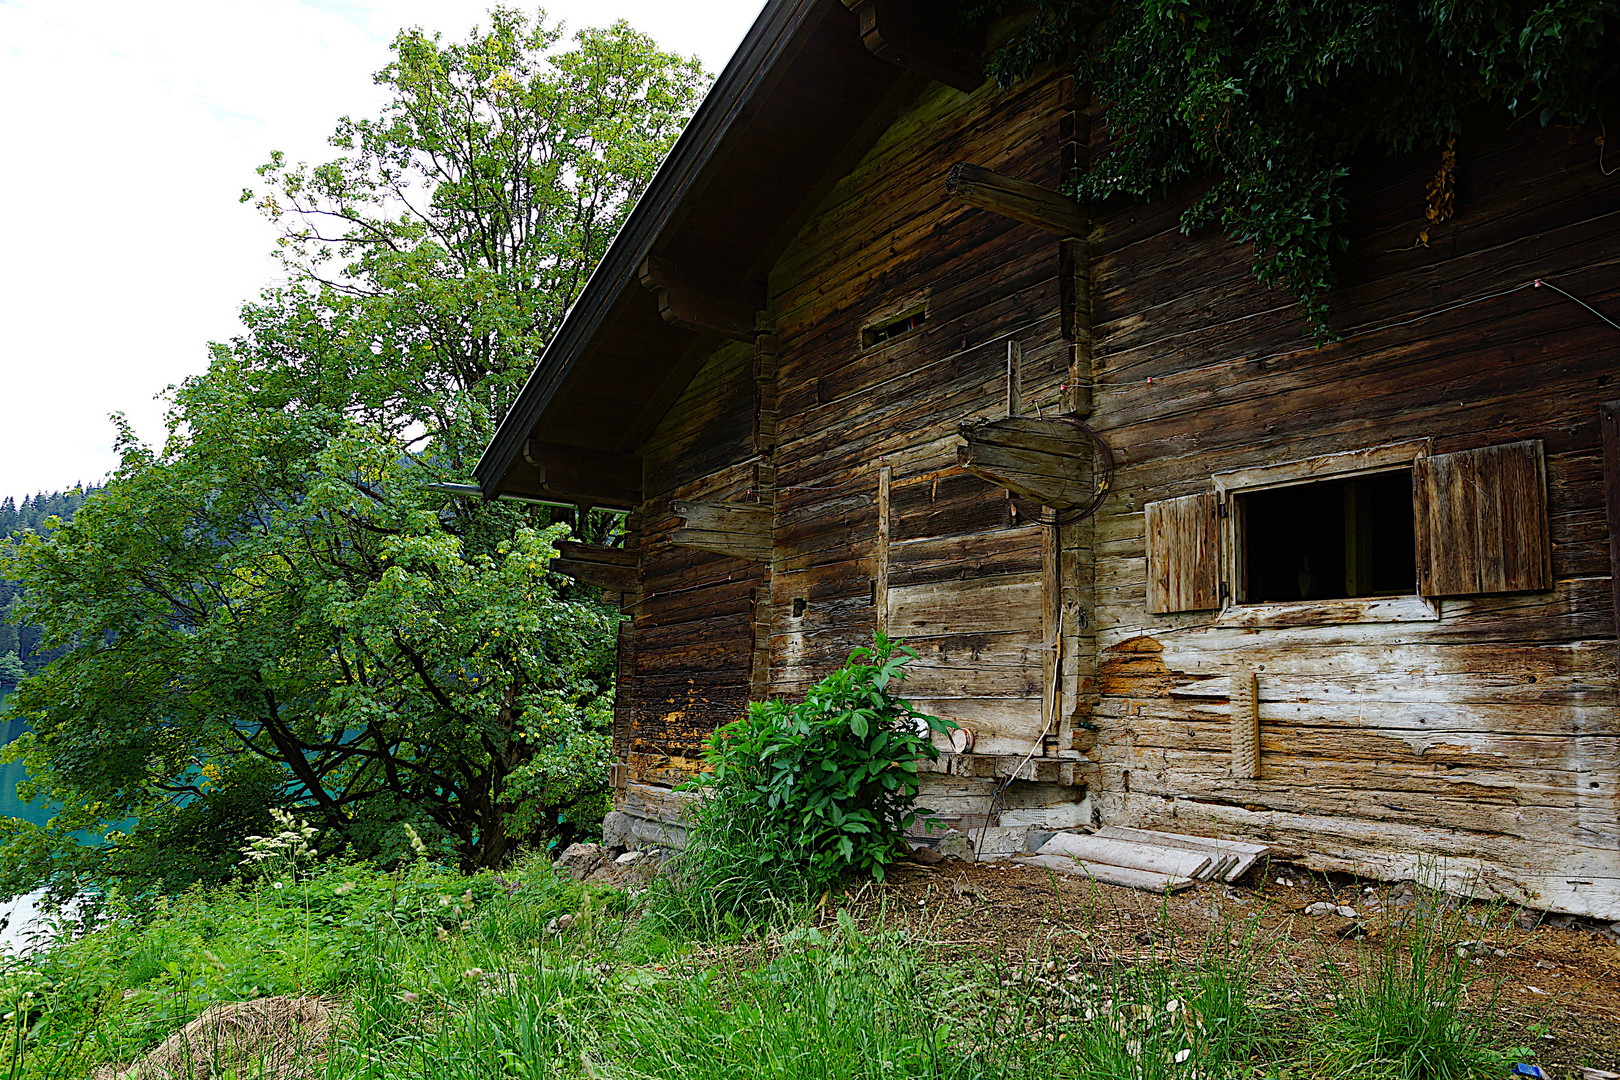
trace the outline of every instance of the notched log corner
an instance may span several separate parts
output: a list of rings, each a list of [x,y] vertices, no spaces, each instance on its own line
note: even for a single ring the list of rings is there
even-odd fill
[[[1066,510],[1086,505],[1096,496],[1091,441],[1078,427],[1060,420],[1025,417],[1009,417],[1001,420],[968,422],[960,426],[959,434],[965,441],[957,450],[958,463],[968,472],[1053,509]]]
[[[598,587],[610,592],[632,592],[635,588],[638,576],[638,552],[631,550],[577,542],[564,541],[558,545],[559,555],[550,564],[552,570],[588,585]]]
[[[772,550],[772,512],[770,507],[758,504],[676,502],[671,506],[684,522],[671,533],[671,541],[679,546],[694,548],[756,562],[769,562]]]
[[[1081,205],[1063,194],[1026,181],[1008,177],[972,163],[960,162],[952,167],[947,176],[945,188],[947,194],[970,205],[1015,219],[1066,239],[1086,237],[1090,230],[1089,218]]]

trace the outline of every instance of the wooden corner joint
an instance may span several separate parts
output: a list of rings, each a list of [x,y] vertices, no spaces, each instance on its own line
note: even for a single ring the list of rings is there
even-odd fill
[[[946,193],[968,204],[1029,224],[1063,238],[1084,238],[1090,230],[1089,218],[1081,205],[1066,195],[1030,182],[1005,176],[975,164],[960,161],[950,169],[945,183]]]
[[[691,267],[661,256],[647,256],[637,273],[642,286],[655,295],[661,317],[672,325],[702,333],[712,333],[732,340],[754,342],[759,334],[756,315],[765,305],[764,289],[746,282],[730,280],[723,274],[700,267]]]
[[[767,505],[748,503],[707,503],[676,501],[671,506],[683,523],[671,532],[671,541],[678,546],[694,548],[754,562],[769,562],[772,554],[772,508]]]

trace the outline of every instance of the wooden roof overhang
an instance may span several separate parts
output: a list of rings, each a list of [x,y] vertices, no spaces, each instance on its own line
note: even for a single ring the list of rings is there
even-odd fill
[[[641,501],[639,448],[715,346],[727,338],[752,338],[754,313],[766,306],[766,274],[819,198],[854,165],[903,105],[931,78],[970,88],[980,77],[954,42],[939,43],[924,0],[769,0],[616,236],[474,470],[485,497],[515,496],[630,508]]]

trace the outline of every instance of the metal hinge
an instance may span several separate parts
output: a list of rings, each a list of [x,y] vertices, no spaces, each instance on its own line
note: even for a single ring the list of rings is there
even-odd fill
[[[1223,501],[1217,502],[1217,516],[1221,519],[1226,519],[1228,516],[1228,511],[1227,504]]]

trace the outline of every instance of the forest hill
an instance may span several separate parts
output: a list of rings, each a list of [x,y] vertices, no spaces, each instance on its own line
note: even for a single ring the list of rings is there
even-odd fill
[[[42,631],[36,625],[16,623],[12,617],[23,589],[15,582],[0,576],[0,685],[9,688],[23,677],[39,670],[64,651],[59,649],[36,652]],[[20,504],[12,496],[0,501],[0,542],[9,546],[17,534],[40,531],[52,517],[69,520],[85,499],[97,489],[80,485],[69,490],[25,496]]]

